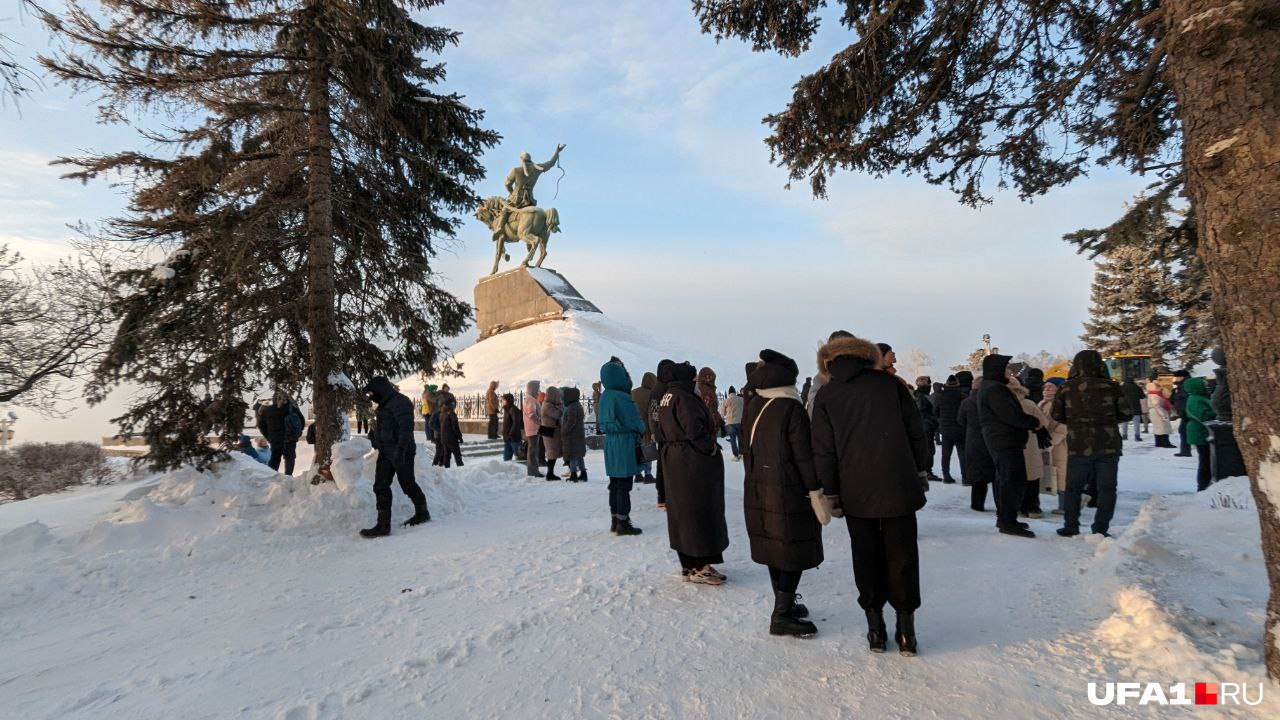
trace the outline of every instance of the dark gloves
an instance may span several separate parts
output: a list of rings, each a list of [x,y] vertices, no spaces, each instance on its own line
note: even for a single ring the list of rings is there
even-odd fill
[[[1035,431],[1035,432],[1039,449],[1048,449],[1052,447],[1052,441],[1050,433],[1047,429],[1042,428]]]
[[[920,470],[917,474],[918,481],[923,492],[929,492],[929,473],[925,470]]]
[[[839,495],[831,495],[823,494],[822,501],[826,508],[829,515],[834,518],[839,518],[844,516],[841,500]]]

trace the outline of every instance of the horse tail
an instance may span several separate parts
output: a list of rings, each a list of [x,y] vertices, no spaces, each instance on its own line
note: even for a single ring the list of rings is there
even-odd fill
[[[548,233],[560,232],[560,224],[558,212],[555,208],[546,208],[545,210],[546,224]]]

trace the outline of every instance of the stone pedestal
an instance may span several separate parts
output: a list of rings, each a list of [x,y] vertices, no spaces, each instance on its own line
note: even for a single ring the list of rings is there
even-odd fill
[[[482,340],[503,332],[542,322],[561,319],[567,311],[601,313],[596,306],[584,298],[562,275],[548,268],[518,268],[480,279],[475,289],[476,323]]]

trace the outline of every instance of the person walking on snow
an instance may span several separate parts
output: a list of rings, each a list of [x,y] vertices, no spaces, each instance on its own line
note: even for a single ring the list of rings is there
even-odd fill
[[[372,538],[389,535],[392,505],[391,481],[394,475],[398,480],[401,489],[414,505],[414,515],[405,522],[404,526],[414,526],[431,520],[426,497],[414,477],[414,460],[415,452],[413,403],[404,395],[398,392],[386,377],[376,376],[363,390],[364,394],[377,405],[374,431],[370,439],[377,456],[373,486],[377,516],[375,525],[360,531],[361,537]]]
[[[611,532],[619,536],[639,535],[642,531],[632,525],[629,515],[631,508],[630,494],[634,477],[641,473],[641,466],[637,459],[636,447],[641,443],[645,433],[645,425],[632,394],[632,380],[622,363],[610,361],[600,368],[602,391],[597,410],[597,424],[604,436],[605,469],[608,477],[609,506],[611,517]]]
[[[812,495],[821,501],[821,487],[814,469],[809,419],[795,385],[799,375],[795,360],[769,349],[760,351],[761,360],[748,376],[748,386],[755,390],[742,418],[747,431],[743,439],[744,477],[744,511],[752,560],[768,568],[775,601],[769,627],[770,634],[808,637],[818,632],[797,592],[803,571],[818,567],[823,560],[821,526],[815,513]]]
[[[739,445],[739,439],[743,415],[744,403],[742,396],[738,395],[734,387],[730,385],[725,399],[719,408],[723,419],[734,461],[740,461],[742,455]]]

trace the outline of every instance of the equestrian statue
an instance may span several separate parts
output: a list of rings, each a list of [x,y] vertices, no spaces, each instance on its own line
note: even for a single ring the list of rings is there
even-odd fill
[[[500,262],[511,259],[505,250],[505,243],[524,242],[528,247],[528,253],[521,266],[528,267],[536,250],[541,252],[534,266],[541,267],[547,255],[547,244],[550,234],[560,230],[558,212],[553,208],[539,208],[532,192],[542,173],[558,164],[559,154],[566,146],[559,143],[551,159],[541,163],[533,163],[528,152],[520,153],[520,165],[509,171],[504,184],[509,196],[505,198],[494,196],[484,199],[474,216],[489,227],[493,234],[492,239],[496,246],[495,257],[491,274],[497,274]]]

